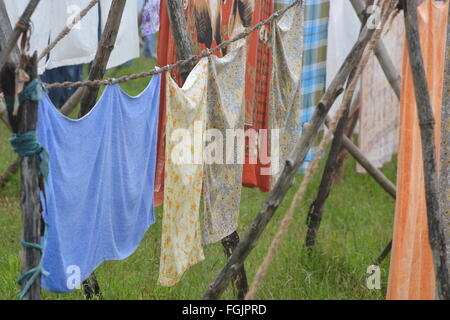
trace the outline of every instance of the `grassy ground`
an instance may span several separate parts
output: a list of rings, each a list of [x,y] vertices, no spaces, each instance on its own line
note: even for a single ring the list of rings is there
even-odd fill
[[[355,173],[355,160],[349,159],[346,164],[343,183],[333,189],[325,208],[325,214],[313,253],[310,257],[303,248],[307,209],[314,199],[323,167],[317,173],[295,218],[271,266],[266,280],[257,295],[257,299],[385,299],[389,262],[387,258],[381,267],[381,290],[369,290],[366,286],[367,268],[379,255],[391,238],[394,207],[394,202],[369,176]],[[172,288],[165,288],[156,285],[158,275],[162,210],[158,207],[156,211],[157,223],[149,229],[138,250],[128,260],[107,262],[100,266],[96,272],[101,288],[106,299],[199,299],[226,261],[220,243],[205,247],[206,260],[190,269],[179,284]],[[19,204],[18,176],[16,176],[0,193],[0,299],[16,299],[20,290],[14,281],[20,274],[20,256],[21,220]],[[284,201],[259,242],[246,261],[247,274],[251,283],[259,265],[262,261],[284,213],[303,176],[298,175],[295,185]],[[239,233],[243,234],[261,207],[267,195],[251,189],[243,188]],[[9,162],[15,158],[7,139],[10,133],[1,125],[0,130],[0,171],[4,170]],[[133,67],[120,69],[114,76],[143,71],[153,66],[154,61],[141,58],[133,63]],[[123,84],[123,89],[130,94],[136,95],[149,83],[147,78]],[[81,292],[77,291],[70,294],[58,295],[43,291],[43,299],[83,299]],[[395,160],[382,170],[391,180],[395,181]],[[232,299],[235,293],[229,288],[222,298]]]

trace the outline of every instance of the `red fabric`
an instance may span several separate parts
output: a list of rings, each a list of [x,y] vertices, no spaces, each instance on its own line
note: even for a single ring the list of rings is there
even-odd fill
[[[221,0],[189,0],[185,12],[195,54],[199,53],[206,48],[206,43],[211,48],[215,47],[221,42],[227,40],[240,32],[238,28],[233,31],[233,27],[241,23],[241,18],[235,6],[235,1],[227,1],[223,5]],[[271,64],[271,54],[267,44],[260,40],[260,34],[256,30],[247,38],[248,50],[246,81],[246,128],[255,130],[268,129],[268,111]],[[165,76],[163,76],[161,86],[161,96],[159,124],[158,150],[155,183],[155,207],[163,204],[164,180],[165,145],[166,110],[165,93]],[[158,57],[157,66],[163,66],[177,62],[176,51],[170,28],[170,24],[165,1],[161,1],[160,18],[160,29],[158,39]],[[257,187],[262,191],[269,192],[270,184],[270,176],[264,176],[260,174],[262,168],[270,166],[261,164],[249,164],[248,157],[248,140],[246,146],[246,162],[243,167],[243,186]],[[210,34],[206,40],[201,36],[199,41],[196,25],[198,12],[209,15],[217,13],[217,7],[220,17],[220,38]],[[262,0],[258,1],[250,0],[240,2],[247,3],[254,1],[254,10],[250,25],[255,25],[261,20],[270,16],[273,11],[273,0]],[[172,77],[182,86],[182,81],[178,68],[171,72]],[[260,147],[267,148],[267,138]],[[227,52],[214,52],[218,57]],[[270,26],[266,25],[265,30],[270,30]]]

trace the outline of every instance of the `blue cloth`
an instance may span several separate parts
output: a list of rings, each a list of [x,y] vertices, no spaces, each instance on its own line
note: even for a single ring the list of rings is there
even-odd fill
[[[83,80],[83,66],[81,63],[80,65],[66,66],[56,68],[45,71],[41,77],[42,81],[50,84],[56,82],[62,82],[69,81],[74,82]],[[58,88],[54,89],[49,89],[49,96],[52,102],[58,109],[61,108],[70,97],[78,88]]]
[[[48,226],[48,237],[43,266],[50,274],[42,277],[42,287],[46,290],[56,292],[68,292],[74,289],[67,285],[79,269],[82,282],[104,261],[125,259],[135,251],[146,231],[154,222],[153,198],[156,156],[160,83],[160,75],[156,75],[145,90],[138,97],[130,97],[116,85],[107,87],[93,110],[84,117],[78,120],[69,119],[57,111],[46,95],[39,104],[38,137],[40,143],[49,153],[49,174],[46,184],[46,206],[43,216]]]

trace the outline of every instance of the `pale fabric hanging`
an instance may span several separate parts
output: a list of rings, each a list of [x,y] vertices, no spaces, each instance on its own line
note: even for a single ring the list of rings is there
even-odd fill
[[[31,29],[30,46],[29,50],[31,54],[35,51],[39,53],[42,52],[48,43],[51,24],[51,20],[48,14],[50,10],[50,1],[40,1],[30,20]],[[3,0],[13,29],[28,4],[28,1],[8,0]],[[46,62],[43,58],[38,64],[38,73],[41,74],[45,71],[45,66]]]
[[[202,246],[199,213],[203,176],[203,135],[205,127],[207,96],[208,68],[208,58],[203,58],[191,72],[182,88],[178,86],[169,73],[166,74],[167,80],[166,101],[167,105],[165,175],[164,204],[164,212],[162,224],[162,242],[161,250],[159,284],[165,286],[173,286],[179,281],[186,270],[191,266],[204,259]]]
[[[405,45],[402,79],[399,144],[397,183],[397,196],[391,260],[387,295],[387,299],[414,300],[435,299],[435,278],[431,248],[429,243],[421,140],[416,104],[414,86],[408,53]],[[445,61],[445,44],[449,5],[448,1],[444,4],[439,4],[432,0],[426,0],[418,9],[419,30],[421,45],[431,102],[434,110],[436,139],[436,146],[439,146],[440,137],[441,111],[443,99],[443,80]],[[437,159],[439,159],[439,148],[437,148]]]
[[[233,138],[235,142],[233,146],[226,142],[234,135],[244,137],[245,95],[246,47],[244,42],[240,41],[238,47],[221,59],[210,55],[209,60],[208,99],[206,127],[211,136],[206,135],[205,156],[204,199],[205,217],[204,240],[206,244],[219,241],[237,230],[242,184],[242,176],[244,149],[244,141]],[[217,152],[221,155],[216,158]]]
[[[95,28],[99,23],[98,5],[95,5],[73,28],[52,50],[49,55],[49,59],[46,66],[47,70],[63,66],[76,65],[91,62],[94,58],[97,50],[98,42],[98,29]],[[50,42],[52,42],[66,26],[70,24],[79,12],[89,4],[91,0],[50,0],[51,5],[49,9],[49,18],[51,19]]]
[[[376,57],[372,54],[361,76],[360,125],[360,130],[358,139],[360,148],[363,153],[371,162],[375,167],[379,168],[391,160],[393,155],[397,154],[400,105],[399,99],[390,85]],[[405,39],[404,22],[403,14],[398,14],[393,23],[389,26],[387,34],[383,34],[383,41],[396,68],[396,73],[401,74],[401,69],[403,57],[403,48]],[[361,173],[365,172],[361,165],[357,164],[357,171]]]
[[[269,120],[269,141],[271,156],[271,183],[272,187],[277,180],[284,166],[285,161],[294,147],[298,136],[298,132],[301,102],[301,79],[303,48],[303,5],[297,5],[289,10],[278,22],[273,24],[272,33],[272,49],[273,55],[270,97]],[[279,130],[277,134],[274,130]],[[275,154],[278,150],[278,156]]]
[[[361,24],[359,19],[349,0],[331,0],[330,3],[328,31],[328,38],[327,59],[326,64],[327,70],[326,87],[328,88],[342,65],[345,59],[350,52],[358,38],[360,32]],[[343,95],[340,95],[336,100],[329,112],[329,116],[332,117],[342,102]],[[359,86],[355,91],[355,92],[359,92]]]
[[[139,57],[140,53],[139,41],[139,37],[137,0],[127,0],[122,17],[114,48],[109,59],[107,66],[108,69],[122,64],[135,58]],[[101,10],[102,31],[105,27],[112,2],[111,0],[100,0]]]

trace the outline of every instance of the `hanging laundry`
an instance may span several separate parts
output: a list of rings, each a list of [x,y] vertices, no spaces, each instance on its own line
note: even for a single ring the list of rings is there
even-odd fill
[[[142,20],[141,27],[142,35],[145,36],[151,35],[156,33],[159,31],[160,23],[159,15],[160,9],[160,0],[145,0],[145,3],[142,9]]]
[[[49,14],[51,6],[50,1],[40,1],[30,20],[31,30],[31,35],[29,43],[30,47],[29,50],[32,54],[35,50],[39,53],[43,51],[49,42],[51,23],[51,18]],[[23,13],[29,1],[4,0],[5,5],[12,28],[14,27]],[[46,63],[45,58],[38,62],[38,73],[41,74],[45,71]]]
[[[148,58],[156,58],[156,34],[159,30],[160,24],[160,20],[159,16],[160,12],[160,0],[139,0],[139,6],[142,12],[141,34],[143,41],[143,46],[142,50],[141,55]]]
[[[361,76],[360,120],[359,146],[364,155],[368,158],[375,167],[380,168],[386,163],[391,161],[393,155],[397,153],[400,105],[399,100],[389,83],[376,57],[372,54]],[[397,70],[394,70],[401,75],[401,68],[403,57],[403,49],[405,38],[404,19],[402,14],[398,14],[392,24],[389,26],[387,34],[383,33],[382,39]],[[361,173],[366,172],[358,163],[357,171]]]
[[[242,184],[242,171],[244,156],[245,79],[245,70],[246,50],[245,41],[241,41],[239,46],[222,58],[214,56],[209,56],[209,65],[207,117],[206,124],[207,133],[206,137],[204,170],[205,174],[204,183],[204,215],[205,219],[204,232],[204,240],[206,244],[217,242],[236,231],[238,222]]]
[[[50,53],[47,59],[43,59],[39,62],[38,69],[40,75],[46,70],[69,65],[76,65],[91,62],[95,56],[98,44],[99,26],[104,30],[112,0],[100,0],[100,15],[98,5],[94,6],[83,19],[78,22],[68,35],[63,38]],[[90,0],[46,0],[39,3],[31,18],[30,53],[36,51],[40,54],[76,16],[89,4]],[[139,56],[139,34],[137,16],[137,0],[127,0],[121,22],[117,39],[108,64],[108,69],[122,64]],[[5,3],[11,23],[15,25],[28,3],[27,1],[6,0]]]
[[[298,137],[298,133],[301,99],[301,76],[303,53],[303,5],[297,5],[292,8],[272,26],[272,47],[273,57],[270,96],[270,105],[269,120],[271,151],[271,167],[272,187],[276,183],[284,167],[285,162],[294,148]]]
[[[303,62],[301,80],[301,92],[300,119],[299,132],[298,136],[301,136],[304,124],[311,121],[316,107],[325,92],[326,76],[327,71],[326,66],[327,57],[328,25],[330,5],[329,0],[317,0],[313,1],[306,1],[303,3],[304,9],[304,27],[303,50]],[[304,161],[299,169],[299,173],[304,173],[315,156],[317,147],[323,134],[321,129],[316,140],[306,156]],[[281,9],[293,3],[295,0],[275,0],[276,10]]]
[[[410,63],[408,56],[407,45],[405,45],[403,64],[401,98],[399,150],[398,162],[396,212],[394,223],[393,243],[387,295],[387,299],[435,299],[435,279],[431,248],[429,242],[422,153],[420,131],[416,106],[414,86]],[[419,28],[421,45],[431,102],[434,109],[436,140],[436,146],[439,146],[443,85],[445,58],[446,29],[448,16],[449,2],[439,4],[433,0],[427,0],[418,8]],[[437,159],[439,159],[439,148],[436,149]]]
[[[123,64],[140,56],[139,37],[139,32],[137,10],[137,0],[127,0],[125,6],[122,17],[114,48],[108,61],[107,68],[112,68]],[[111,0],[100,0],[101,14],[101,22],[102,30],[104,30],[107,20],[112,2]]]
[[[194,53],[199,54],[204,48],[212,48],[238,34],[246,28],[255,24],[271,15],[273,11],[273,0],[242,0],[222,1],[218,0],[208,1],[185,0],[185,13],[193,45]],[[270,29],[266,26],[259,32],[254,32],[246,39],[248,47],[247,52],[245,94],[245,121],[247,129],[253,128],[257,133],[261,129],[268,129],[268,106],[270,79],[269,74],[271,57],[267,42]],[[171,32],[166,3],[161,1],[160,30],[158,37],[158,65],[164,65],[173,63],[177,61],[176,52]],[[158,161],[155,188],[155,205],[161,205],[163,201],[164,179],[165,131],[165,104],[163,100],[160,107],[160,121],[158,151]],[[243,171],[243,184],[250,187],[258,187],[264,191],[269,191],[270,175],[260,175],[261,167],[270,167],[270,163],[249,164],[249,145],[246,149],[246,160]],[[236,48],[236,43],[231,46],[214,54],[220,57]],[[181,85],[182,81],[178,70],[173,70],[170,75]],[[267,139],[263,139],[260,150],[267,146]],[[161,95],[164,96],[165,86],[162,84]]]
[[[348,0],[341,1],[330,1],[328,32],[328,41],[326,66],[327,70],[326,83],[326,88],[330,85],[348,55],[356,42],[358,38],[361,27],[361,23],[350,1]],[[336,99],[328,115],[333,116],[342,102],[343,95],[341,95]],[[359,90],[359,84],[354,92],[357,93]]]
[[[328,25],[330,6],[330,0],[304,1],[304,23],[303,58],[301,91],[302,97],[300,112],[299,137],[302,133],[304,124],[311,121],[315,110],[325,92],[325,88],[327,76],[326,62],[327,58],[328,32]],[[323,133],[321,129],[316,140],[310,149],[304,161],[298,172],[304,173],[315,156],[317,148]]]
[[[208,70],[208,58],[203,58],[192,71],[181,89],[168,73],[166,94],[167,112],[167,123],[166,132],[167,136],[166,155],[164,201],[164,214],[162,224],[162,233],[159,284],[165,286],[173,286],[178,282],[189,267],[204,259],[201,236],[199,213],[203,176],[203,136],[205,128],[207,96]]]
[[[42,285],[44,289],[55,292],[68,292],[74,289],[76,284],[70,281],[79,275],[82,282],[104,261],[125,259],[134,252],[149,227],[154,223],[153,192],[156,157],[157,129],[160,82],[160,76],[156,74],[145,90],[138,97],[130,97],[116,85],[107,87],[91,112],[81,119],[73,120],[62,115],[46,96],[39,104],[38,137],[40,144],[48,151],[50,169],[45,188],[46,198],[40,197],[44,207],[43,217],[48,226],[48,236],[43,265],[44,269],[51,273],[48,277],[42,276]]]
[[[99,26],[99,8],[96,4],[72,29],[52,50],[49,54],[48,61],[46,67],[48,69],[52,69],[64,66],[69,66],[82,64],[91,62],[95,57],[98,44],[98,34],[96,26]],[[50,34],[49,41],[52,42],[66,26],[70,25],[75,17],[89,4],[91,0],[50,0],[51,4],[46,19],[50,19]],[[41,3],[49,1],[41,1]]]
[[[42,76],[41,75],[41,80],[49,84],[57,82],[64,82],[69,81],[74,82],[83,80],[83,65],[79,65],[58,67],[50,70],[46,70]],[[54,89],[50,89],[48,94],[53,104],[54,104],[59,110],[77,89],[78,88],[56,88]]]

